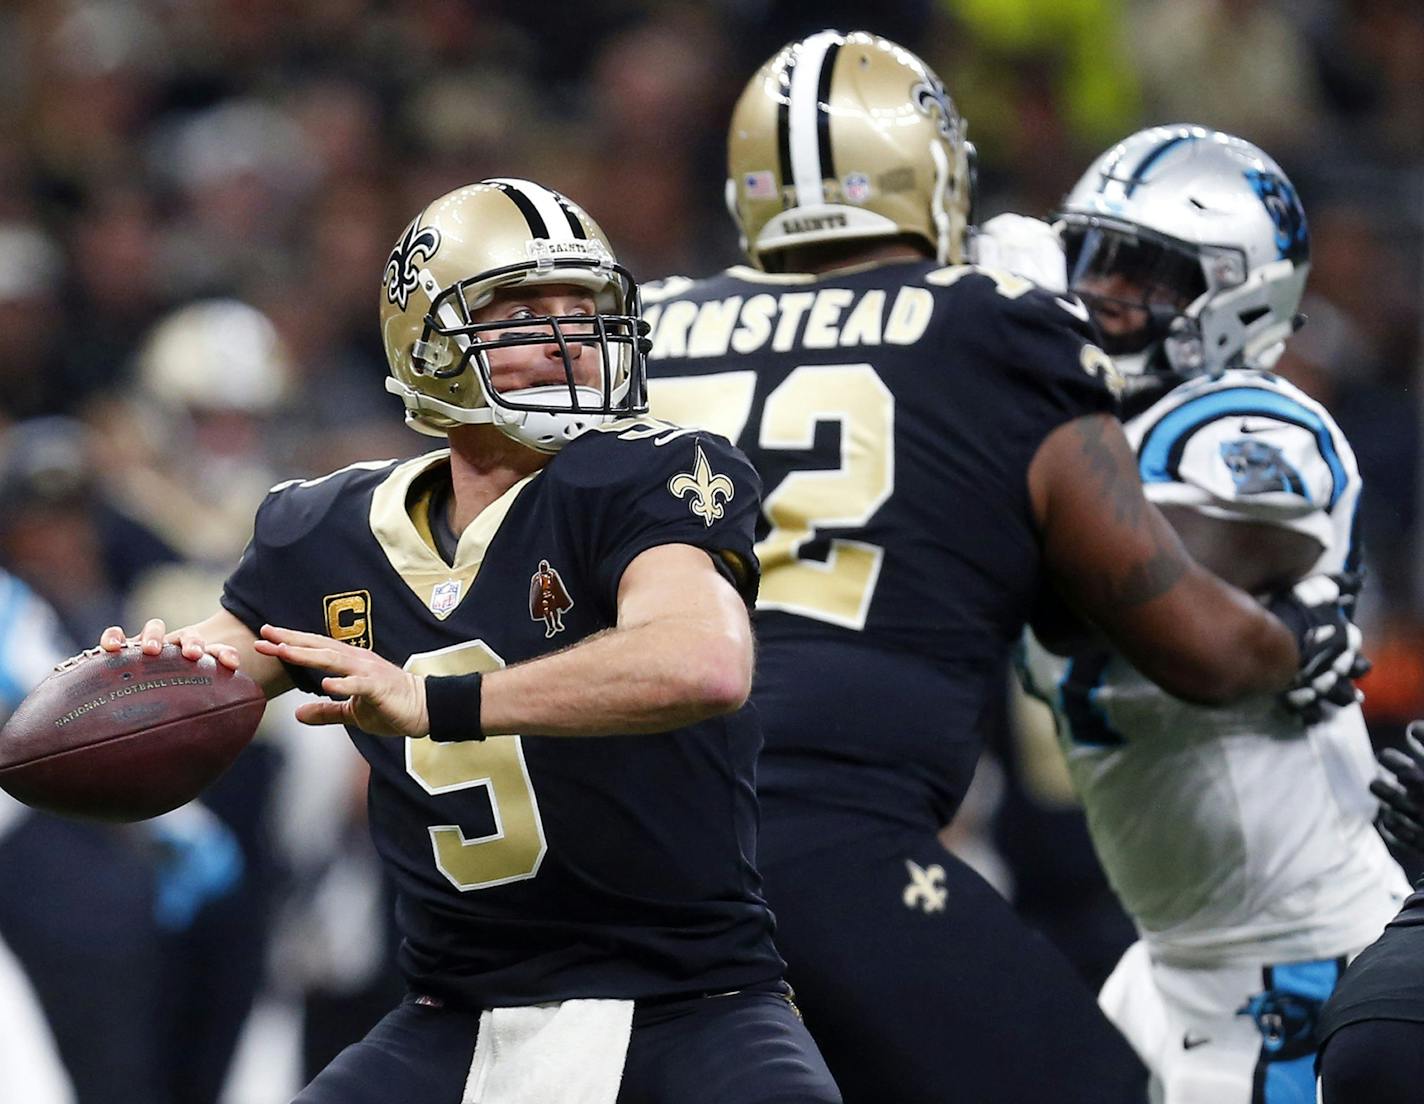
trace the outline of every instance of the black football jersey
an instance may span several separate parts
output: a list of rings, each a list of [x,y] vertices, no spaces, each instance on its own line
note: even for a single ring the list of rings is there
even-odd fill
[[[1028,463],[1051,430],[1081,414],[1115,410],[1110,364],[1094,344],[1086,308],[1072,296],[1056,296],[1014,276],[964,267],[902,262],[816,277],[767,275],[743,267],[697,282],[675,279],[646,288],[652,338],[650,394],[655,415],[713,429],[741,445],[767,488],[757,534],[764,581],[758,602],[759,670],[754,694],[768,741],[758,780],[764,799],[784,791],[913,821],[942,823],[958,803],[978,758],[975,724],[1002,662],[1030,612],[1039,577],[1039,552],[1027,485]]]
[[[580,997],[635,998],[734,989],[779,977],[781,969],[754,866],[756,812],[753,773],[761,732],[751,708],[661,735],[566,738],[502,736],[452,744],[349,733],[371,768],[369,819],[376,846],[397,886],[402,967],[412,988],[469,1007],[506,1006]],[[460,536],[453,565],[438,556],[423,532],[419,490],[449,466],[444,450],[408,461],[359,464],[329,476],[275,487],[257,514],[254,538],[226,585],[222,604],[255,631],[265,622],[334,636],[422,674],[484,672],[564,648],[615,624],[618,583],[627,565],[645,549],[674,542],[704,548],[750,603],[758,585],[752,546],[760,483],[744,457],[717,436],[646,421],[627,421],[587,433],[481,513]],[[319,693],[321,673],[290,667],[298,687]]]

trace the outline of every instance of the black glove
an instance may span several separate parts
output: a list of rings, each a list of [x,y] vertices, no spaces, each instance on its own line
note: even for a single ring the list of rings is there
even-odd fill
[[[1361,634],[1350,618],[1363,579],[1359,572],[1336,575],[1318,575],[1307,578],[1271,600],[1267,608],[1295,633],[1301,660],[1294,680],[1281,697],[1288,708],[1302,716],[1308,725],[1322,719],[1326,705],[1343,706],[1363,699],[1352,681],[1369,672],[1371,665],[1360,653]]]
[[[1375,822],[1383,836],[1393,844],[1424,854],[1424,721],[1414,721],[1407,728],[1405,738],[1406,751],[1388,747],[1380,752],[1379,759],[1386,772],[1385,776],[1370,783],[1369,790],[1382,802]]]

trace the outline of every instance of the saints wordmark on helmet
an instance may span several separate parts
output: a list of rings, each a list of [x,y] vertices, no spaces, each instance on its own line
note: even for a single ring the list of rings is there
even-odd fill
[[[407,308],[410,293],[418,284],[418,274],[415,263],[417,257],[429,261],[440,247],[440,233],[435,227],[418,228],[418,218],[409,225],[391,253],[385,272],[386,295],[389,301],[395,304],[403,311]]]

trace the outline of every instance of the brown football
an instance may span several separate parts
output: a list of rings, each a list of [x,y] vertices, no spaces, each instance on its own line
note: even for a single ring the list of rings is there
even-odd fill
[[[222,666],[210,655],[195,662],[184,658],[176,645],[165,645],[159,656],[145,656],[135,644],[114,653],[92,650],[63,663],[25,699],[0,732],[0,788],[31,807],[71,816],[126,822],[150,818],[189,802],[226,770],[254,734],[265,708],[265,696],[251,678]]]

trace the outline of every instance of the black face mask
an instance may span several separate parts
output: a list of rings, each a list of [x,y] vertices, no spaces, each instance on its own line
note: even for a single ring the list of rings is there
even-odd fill
[[[1145,312],[1146,322],[1139,328],[1127,333],[1100,333],[1102,349],[1112,356],[1129,355],[1142,352],[1165,337],[1173,320],[1207,290],[1200,260],[1194,253],[1167,241],[1115,228],[1069,224],[1063,231],[1070,286],[1097,315],[1104,305]],[[1113,278],[1134,290],[1127,296],[1112,296],[1085,289],[1085,284]]]

